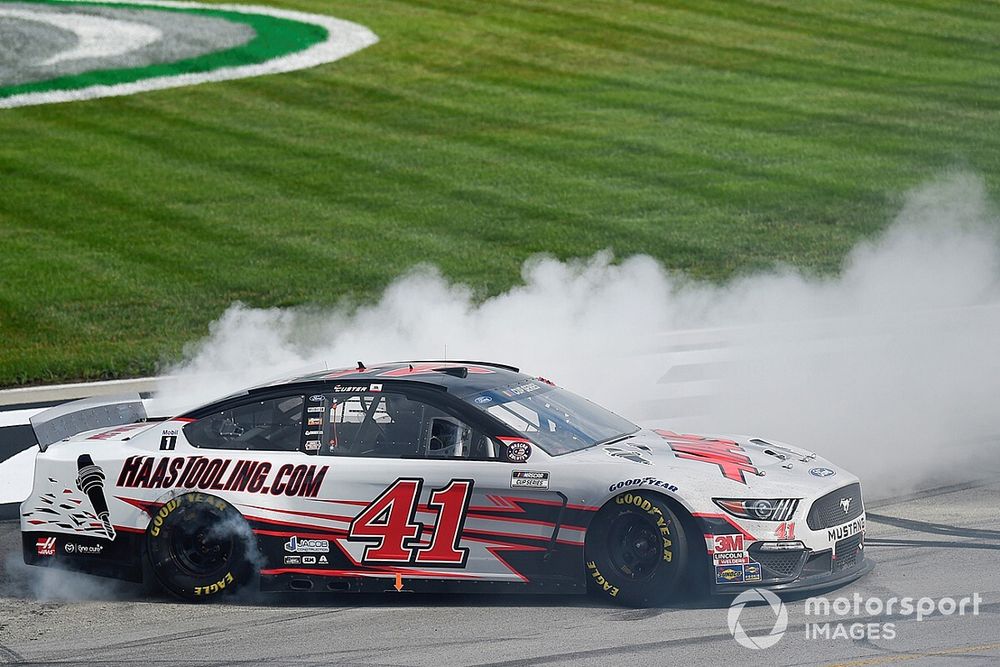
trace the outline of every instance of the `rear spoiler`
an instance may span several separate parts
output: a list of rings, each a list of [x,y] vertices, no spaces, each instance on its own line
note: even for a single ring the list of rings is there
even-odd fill
[[[137,394],[128,394],[119,396],[90,398],[75,401],[56,406],[31,417],[30,422],[41,451],[45,452],[49,445],[82,432],[104,427],[111,427],[145,421],[147,416],[141,397]]]

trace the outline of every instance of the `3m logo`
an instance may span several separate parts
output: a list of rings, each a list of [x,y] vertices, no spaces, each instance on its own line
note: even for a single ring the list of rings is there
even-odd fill
[[[715,536],[714,550],[716,553],[727,552],[740,552],[744,551],[743,535],[739,534],[733,534],[731,535],[721,535]]]
[[[36,542],[36,551],[39,556],[52,556],[55,554],[56,544],[56,537],[39,537]]]

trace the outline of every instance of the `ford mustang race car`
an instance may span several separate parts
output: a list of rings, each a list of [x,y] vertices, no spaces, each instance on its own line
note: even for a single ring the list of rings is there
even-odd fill
[[[181,599],[208,600],[242,587],[265,591],[593,591],[621,604],[642,606],[668,603],[689,587],[730,594],[755,586],[781,591],[834,587],[862,576],[874,566],[864,553],[865,515],[859,479],[813,453],[760,438],[712,437],[644,429],[574,394],[509,366],[480,362],[414,361],[315,373],[249,389],[169,419],[148,419],[140,399],[88,400],[55,407],[31,419],[39,444],[31,496],[20,506],[24,560],[30,565],[55,566],[138,582],[152,578]]]

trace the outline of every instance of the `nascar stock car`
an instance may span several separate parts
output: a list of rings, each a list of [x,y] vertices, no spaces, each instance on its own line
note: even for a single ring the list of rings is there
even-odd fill
[[[865,515],[859,479],[813,453],[764,439],[689,435],[640,427],[543,379],[491,362],[411,362],[315,373],[249,389],[169,419],[149,419],[139,398],[77,401],[47,410],[31,419],[39,444],[31,496],[20,506],[24,561],[135,581],[154,580],[181,599],[209,600],[241,587],[264,591],[593,591],[621,604],[642,606],[668,603],[693,583],[713,593],[736,593],[752,586],[788,591],[832,587],[857,579],[873,567],[864,554]]]

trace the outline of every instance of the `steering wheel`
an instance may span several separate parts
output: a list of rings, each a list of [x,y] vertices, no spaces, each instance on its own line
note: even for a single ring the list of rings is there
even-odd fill
[[[457,455],[458,443],[446,446],[443,440],[438,436],[431,436],[428,443],[427,455],[435,457],[452,457]]]

